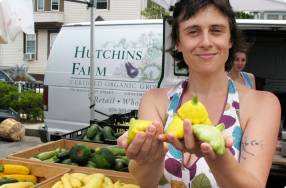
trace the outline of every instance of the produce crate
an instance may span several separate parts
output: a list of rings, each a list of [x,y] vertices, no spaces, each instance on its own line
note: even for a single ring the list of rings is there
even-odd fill
[[[30,174],[36,176],[39,183],[35,186],[38,187],[40,187],[49,181],[55,178],[56,177],[61,176],[65,173],[69,172],[72,170],[70,168],[58,167],[53,166],[49,165],[41,164],[42,165],[35,163],[26,161],[7,159],[0,159],[0,164],[9,164],[22,165],[28,167],[30,170]]]
[[[114,183],[118,180],[119,180],[124,183],[128,183],[138,185],[136,181],[133,177],[125,176],[120,175],[116,174],[105,173],[100,171],[92,171],[86,170],[72,169],[70,173],[83,173],[87,174],[102,173],[106,176],[110,178],[113,182]],[[62,175],[60,175],[56,177],[52,179],[51,179],[44,184],[41,184],[40,188],[51,188],[55,183],[61,179]]]
[[[35,163],[40,164],[44,164],[52,166],[63,167],[76,170],[83,170],[93,172],[100,172],[106,174],[112,174],[124,176],[129,177],[131,177],[131,174],[127,172],[123,172],[112,170],[99,169],[90,167],[77,166],[65,164],[57,163],[46,162],[42,161],[38,161],[31,159],[30,158],[35,156],[40,153],[47,151],[54,150],[58,148],[71,149],[73,145],[78,144],[83,144],[91,148],[102,147],[107,145],[101,144],[88,142],[84,142],[72,140],[70,140],[62,139],[57,141],[53,141],[30,148],[14,153],[8,156],[8,159],[12,159],[26,161]]]
[[[104,123],[109,124],[115,125],[120,124],[127,122],[129,122],[131,118],[137,118],[138,112],[138,110],[132,110],[131,112],[123,114],[113,114],[108,117],[108,119],[103,120]]]
[[[113,131],[115,133],[126,131],[129,129],[129,125],[121,125],[124,123],[129,122],[132,117],[136,118],[137,116],[137,110],[134,110],[130,112],[125,114],[114,114],[110,116],[108,117],[110,118],[100,121],[95,119],[90,121],[90,126],[65,134],[55,136],[54,135],[52,140],[63,139],[68,139],[81,141],[98,143],[105,144],[115,145],[117,144],[116,140],[105,139],[101,141],[88,140],[84,140],[83,138],[89,128],[94,124],[96,124],[103,128],[104,127],[110,127]]]

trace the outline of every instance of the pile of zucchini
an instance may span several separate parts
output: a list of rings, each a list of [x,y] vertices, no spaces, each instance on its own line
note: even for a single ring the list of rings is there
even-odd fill
[[[81,139],[85,141],[89,141],[101,143],[105,143],[107,141],[114,141],[116,144],[116,139],[123,134],[126,130],[124,130],[124,129],[118,132],[116,132],[109,126],[101,126],[95,123],[92,124],[92,125],[87,128],[85,132],[81,135]]]
[[[57,149],[40,153],[36,156],[35,156],[30,159],[37,160],[47,162],[60,163],[64,164],[91,167],[103,169],[109,169],[119,171],[128,172],[128,167],[129,161],[125,153],[125,150],[115,145],[103,147],[91,148],[83,144],[76,144],[69,150],[61,148],[57,148]]]

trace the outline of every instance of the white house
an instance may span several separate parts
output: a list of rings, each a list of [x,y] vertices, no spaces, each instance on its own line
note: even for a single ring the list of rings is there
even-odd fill
[[[34,9],[35,31],[35,35],[29,35],[23,34],[18,35],[15,41],[7,44],[0,44],[0,66],[14,66],[18,64],[26,64],[28,67],[28,72],[41,79],[43,75],[46,65],[49,52],[54,40],[62,25],[67,23],[84,22],[90,21],[90,11],[87,7],[87,5],[63,0],[33,0]],[[143,19],[140,13],[147,5],[147,0],[96,0],[97,4],[97,8],[95,12],[95,20],[116,20],[139,19]],[[87,2],[82,0],[80,1]]]

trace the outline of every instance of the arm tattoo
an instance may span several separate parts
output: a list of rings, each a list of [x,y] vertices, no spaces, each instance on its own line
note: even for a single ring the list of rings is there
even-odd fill
[[[246,160],[247,157],[250,156],[255,156],[255,153],[251,150],[258,148],[264,149],[263,148],[263,140],[257,141],[259,140],[254,139],[250,139],[246,136],[244,136],[241,144],[241,154],[240,158]]]

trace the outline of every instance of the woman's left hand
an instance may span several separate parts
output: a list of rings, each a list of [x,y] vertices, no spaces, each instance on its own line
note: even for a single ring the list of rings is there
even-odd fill
[[[183,153],[187,152],[191,154],[195,154],[198,157],[202,157],[202,156],[206,157],[210,159],[215,159],[218,157],[217,156],[213,150],[211,145],[207,143],[198,141],[193,133],[192,128],[192,124],[190,120],[185,120],[184,123],[184,139],[182,140],[177,139],[174,135],[170,134],[160,134],[158,138],[162,141],[163,141],[167,142],[171,144],[179,150],[183,152]],[[223,137],[224,135],[225,146],[226,148],[230,148],[233,144],[233,140],[231,136],[229,136],[224,132]]]

